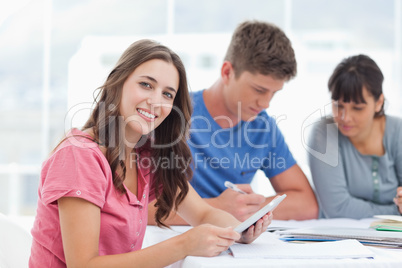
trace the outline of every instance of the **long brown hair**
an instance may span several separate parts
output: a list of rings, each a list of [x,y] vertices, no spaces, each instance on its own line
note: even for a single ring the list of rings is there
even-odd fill
[[[123,184],[125,178],[126,164],[122,155],[125,149],[121,122],[116,119],[121,118],[119,109],[122,93],[122,88],[125,81],[136,68],[143,63],[153,59],[159,59],[174,65],[179,74],[179,88],[173,104],[173,110],[161,124],[149,135],[143,136],[137,144],[138,151],[146,150],[150,152],[151,158],[150,164],[155,165],[151,168],[154,184],[150,189],[155,191],[157,212],[155,218],[158,225],[166,226],[162,221],[168,217],[171,210],[176,208],[181,203],[188,192],[188,180],[192,175],[192,169],[181,160],[181,165],[171,163],[170,167],[154,166],[162,159],[171,159],[191,160],[191,153],[186,141],[188,137],[189,128],[192,110],[184,65],[178,55],[165,46],[151,40],[141,40],[132,44],[122,55],[100,90],[98,97],[95,101],[95,108],[83,128],[88,129],[92,127],[95,141],[106,148],[106,157],[110,165],[113,176],[113,182],[116,189],[122,193],[126,193]],[[117,173],[119,166],[123,172]]]

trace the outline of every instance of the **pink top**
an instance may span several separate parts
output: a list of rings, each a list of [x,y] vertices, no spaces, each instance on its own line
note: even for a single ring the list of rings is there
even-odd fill
[[[33,237],[29,267],[66,267],[61,237],[57,200],[62,197],[76,197],[84,199],[98,206],[101,210],[101,222],[99,242],[99,255],[107,255],[124,253],[141,249],[147,223],[147,204],[154,199],[154,192],[150,193],[151,178],[149,170],[138,167],[138,198],[126,188],[127,194],[120,194],[113,185],[111,169],[108,162],[96,143],[86,138],[74,136],[66,139],[48,159],[43,163],[38,193],[39,197],[35,221],[31,232]],[[91,137],[76,128],[70,132],[74,135],[83,135]]]

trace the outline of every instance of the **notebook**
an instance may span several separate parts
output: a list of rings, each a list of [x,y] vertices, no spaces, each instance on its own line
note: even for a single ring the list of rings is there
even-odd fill
[[[313,227],[315,228],[293,229],[282,231],[277,232],[283,240],[317,240],[324,241],[322,240],[330,241],[348,239],[355,239],[362,243],[374,245],[386,246],[393,247],[402,247],[402,232],[383,231],[379,232],[374,229],[366,228],[359,228],[337,227]]]

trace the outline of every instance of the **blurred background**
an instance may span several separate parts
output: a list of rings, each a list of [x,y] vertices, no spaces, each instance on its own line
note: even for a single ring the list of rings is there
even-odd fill
[[[174,0],[16,0],[10,1],[0,0],[0,213],[12,216],[35,216],[38,184],[41,164],[69,128],[82,126],[90,111],[94,90],[101,85],[123,51],[133,42],[142,38],[154,39],[170,47],[182,57],[188,73],[190,89],[194,91],[208,87],[219,77],[219,69],[232,33],[238,24],[248,18],[269,21],[281,27],[292,41],[298,62],[298,76],[285,85],[284,89],[275,96],[267,113],[275,117],[295,157],[305,172],[310,178],[306,160],[307,150],[305,142],[312,122],[330,112],[329,108],[330,98],[327,88],[327,81],[334,68],[343,58],[360,53],[366,54],[373,58],[383,71],[385,78],[384,88],[387,114],[402,116],[402,0]],[[254,186],[257,191],[267,192],[269,182],[258,174]]]

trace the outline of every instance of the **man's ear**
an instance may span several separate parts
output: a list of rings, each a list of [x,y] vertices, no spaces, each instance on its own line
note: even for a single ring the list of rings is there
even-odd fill
[[[232,65],[231,62],[227,61],[224,61],[221,68],[221,77],[224,83],[227,84],[231,77],[234,77],[234,70]]]

